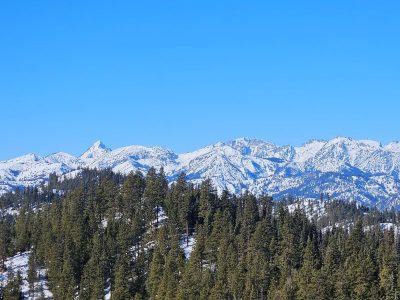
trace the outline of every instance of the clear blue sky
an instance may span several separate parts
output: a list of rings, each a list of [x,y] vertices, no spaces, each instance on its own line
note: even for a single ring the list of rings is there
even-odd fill
[[[111,148],[132,144],[162,145],[178,152],[189,151],[208,144],[243,136],[265,139],[280,144],[300,144],[311,138],[331,138],[338,135],[376,139],[384,143],[400,138],[400,1],[174,1],[7,1],[2,3],[0,11],[0,107],[1,129],[0,160],[31,152],[43,155],[62,150],[74,154],[80,154],[98,138]]]

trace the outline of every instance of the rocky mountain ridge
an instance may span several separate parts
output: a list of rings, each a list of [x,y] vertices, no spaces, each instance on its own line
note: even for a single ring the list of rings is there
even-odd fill
[[[322,193],[328,194],[330,198],[356,201],[368,206],[375,206],[382,208],[400,208],[400,142],[394,142],[384,145],[372,140],[356,140],[345,137],[338,137],[330,140],[312,140],[301,146],[278,146],[272,143],[256,139],[241,138],[223,143],[217,143],[192,152],[177,154],[165,148],[157,147],[129,146],[111,150],[99,140],[79,157],[60,152],[43,157],[33,154],[29,154],[5,161],[0,161],[0,193],[11,191],[18,187],[37,186],[47,181],[49,174],[54,173],[59,175],[78,174],[80,168],[95,168],[99,169],[110,168],[114,171],[126,174],[137,169],[145,173],[150,167],[163,168],[168,178],[172,183],[180,172],[185,172],[191,182],[197,183],[209,177],[219,191],[226,189],[238,194],[247,189],[256,194],[267,193],[277,198],[289,196],[311,199],[318,199]]]

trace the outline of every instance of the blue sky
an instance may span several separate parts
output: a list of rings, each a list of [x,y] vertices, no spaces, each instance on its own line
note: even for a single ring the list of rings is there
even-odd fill
[[[311,138],[331,138],[338,135],[375,139],[384,143],[400,139],[399,122],[400,100],[400,34],[399,1],[230,1],[9,1],[0,8],[0,105],[1,129],[0,160],[31,152],[43,155],[62,150],[74,154],[80,154],[98,138],[111,148],[132,144],[161,145],[178,152],[189,151],[208,144],[244,136],[269,140],[278,144],[300,144]]]

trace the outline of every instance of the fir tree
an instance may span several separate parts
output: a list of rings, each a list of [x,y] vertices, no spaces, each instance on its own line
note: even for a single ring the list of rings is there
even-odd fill
[[[36,267],[35,255],[36,254],[32,253],[29,258],[28,263],[28,273],[29,293],[31,297],[33,297],[35,293],[35,282],[37,278]]]
[[[205,232],[206,234],[210,233],[211,229],[211,225],[213,220],[213,215],[215,211],[216,201],[216,197],[210,180],[206,180],[202,182],[200,189],[199,212],[200,223],[204,225]]]
[[[10,252],[9,249],[11,245],[11,241],[12,237],[11,232],[11,224],[10,224],[4,220],[0,219],[0,242],[1,240],[0,247],[0,271],[4,271],[5,269],[5,260]]]
[[[205,235],[204,230],[200,225],[195,232],[197,232],[196,239],[196,243],[189,259],[185,267],[184,274],[179,286],[178,293],[178,299],[200,299],[202,287],[203,277],[206,266],[204,265],[205,261]]]
[[[116,263],[115,270],[115,276],[114,283],[112,287],[111,299],[114,300],[125,299],[129,299],[133,298],[132,293],[131,285],[133,280],[131,271],[129,258],[127,254],[123,254],[119,256],[119,257]]]
[[[300,300],[307,300],[320,299],[317,291],[316,280],[315,282],[316,276],[316,265],[314,252],[313,245],[310,239],[307,241],[307,245],[304,252],[302,266],[297,274],[298,282],[298,287],[297,294],[296,298]]]
[[[22,300],[23,298],[22,292],[20,288],[22,283],[22,278],[20,272],[17,272],[17,274],[11,273],[8,274],[8,279],[9,277],[8,283],[4,289],[3,296],[4,296],[4,300]]]
[[[381,297],[387,299],[394,299],[396,295],[396,283],[397,279],[396,264],[396,253],[394,233],[393,229],[389,230],[391,231],[385,232],[383,240],[381,243],[380,251],[381,253],[381,265],[379,275],[379,283],[381,291]]]
[[[175,299],[176,292],[183,273],[184,265],[184,255],[179,245],[179,241],[175,235],[173,235],[171,241],[171,247],[165,259],[165,264],[163,274],[159,286],[158,294],[161,298],[166,300],[171,299]]]

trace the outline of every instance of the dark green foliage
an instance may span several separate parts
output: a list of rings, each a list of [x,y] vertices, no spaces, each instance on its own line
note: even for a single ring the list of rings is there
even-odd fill
[[[153,226],[157,227],[159,223],[159,215],[164,203],[168,188],[168,184],[166,179],[162,168],[158,174],[154,168],[150,168],[146,174],[145,183],[145,187],[143,196],[144,200],[143,206],[144,210],[145,220],[146,222],[155,221]]]
[[[0,271],[4,271],[5,269],[5,259],[11,254],[12,250],[12,243],[11,245],[12,239],[12,225],[4,219],[0,219],[0,267]]]
[[[208,179],[197,187],[187,181],[185,174],[180,174],[172,185],[168,186],[163,170],[150,169],[145,177],[139,172],[123,176],[109,171],[83,170],[77,178],[61,181],[52,173],[48,186],[40,190],[28,189],[0,197],[0,208],[19,208],[19,217],[0,216],[0,268],[4,269],[4,260],[18,251],[31,251],[28,275],[31,293],[36,279],[35,267],[47,267],[50,289],[56,299],[104,299],[105,291],[111,291],[111,299],[337,299],[397,299],[400,289],[400,242],[394,231],[383,231],[378,227],[380,222],[398,223],[398,213],[392,211],[382,212],[330,200],[326,206],[327,214],[317,220],[309,220],[303,211],[298,209],[289,212],[286,205],[295,199],[275,202],[267,195],[256,197],[248,192],[236,197],[225,191],[218,195]],[[1,293],[4,299],[20,299],[19,285],[21,278],[15,275]],[[195,243],[191,256],[185,258],[182,248],[194,239]],[[167,218],[160,219],[162,211]],[[63,192],[53,193],[53,189]]]
[[[129,256],[125,254],[121,254],[117,260],[115,266],[114,277],[115,275],[114,283],[112,287],[112,295],[111,299],[115,300],[124,299],[130,299],[132,294],[132,288],[131,290],[132,280],[132,270],[130,264],[130,260]]]
[[[29,293],[32,297],[34,295],[35,289],[35,282],[37,279],[36,266],[36,262],[35,255],[33,254],[29,257],[28,264],[28,277],[29,289]]]
[[[200,189],[199,208],[199,222],[204,225],[204,229],[206,234],[210,233],[213,220],[213,216],[217,207],[218,203],[217,199],[216,194],[213,188],[210,180],[205,180],[201,185]]]
[[[4,289],[3,295],[4,299],[5,300],[22,300],[23,298],[22,292],[20,288],[22,281],[21,274],[18,272],[17,274],[9,273],[8,278],[9,276],[9,280],[8,283]]]
[[[169,222],[175,226],[180,233],[185,233],[185,239],[187,245],[189,236],[193,232],[196,221],[196,214],[198,207],[198,200],[196,196],[196,193],[192,185],[187,183],[185,174],[181,173],[177,179],[176,183],[172,184],[169,192],[167,195],[165,202],[166,213],[167,213]]]

